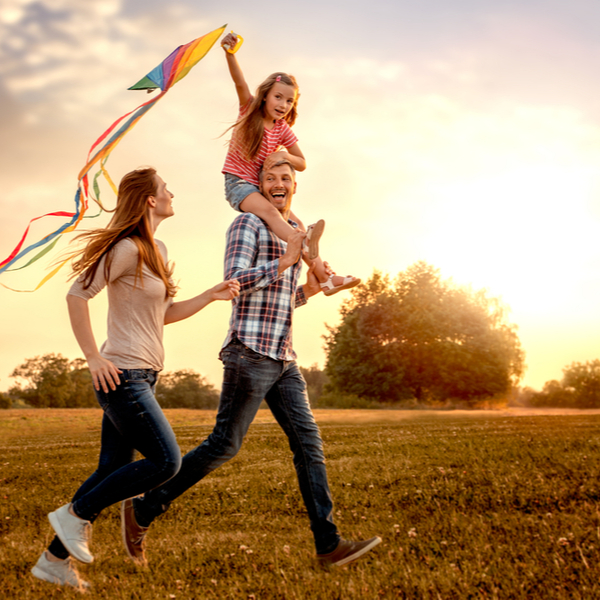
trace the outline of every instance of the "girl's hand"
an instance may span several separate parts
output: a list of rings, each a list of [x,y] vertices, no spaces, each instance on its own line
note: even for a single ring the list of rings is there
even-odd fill
[[[221,41],[221,47],[227,52],[227,48],[223,47],[227,45],[229,49],[234,48],[238,41],[238,37],[233,33],[227,33]]]
[[[115,366],[112,362],[104,358],[100,354],[95,357],[87,360],[89,369],[91,373],[94,387],[98,392],[100,388],[107,394],[109,387],[112,391],[116,391],[116,386],[120,384],[119,374],[123,372]]]
[[[289,153],[286,151],[277,151],[267,156],[263,164],[263,170],[272,168],[278,161],[283,160],[289,160]]]
[[[231,300],[235,297],[239,295],[240,288],[240,284],[238,280],[232,279],[234,280],[227,280],[220,283],[213,287],[211,291],[214,299],[217,300]]]

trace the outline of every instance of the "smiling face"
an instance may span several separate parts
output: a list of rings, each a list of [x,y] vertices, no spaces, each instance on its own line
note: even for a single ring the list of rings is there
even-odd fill
[[[290,208],[292,197],[296,190],[295,176],[290,165],[286,163],[276,166],[264,171],[262,174],[260,189],[264,197],[286,218]]]
[[[266,95],[264,103],[264,107],[265,120],[271,122],[283,119],[291,110],[297,97],[297,93],[293,86],[285,84],[280,82],[276,82]]]

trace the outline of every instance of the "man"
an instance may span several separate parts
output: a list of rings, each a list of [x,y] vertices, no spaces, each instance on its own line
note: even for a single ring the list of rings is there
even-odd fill
[[[240,284],[240,296],[234,300],[229,331],[220,355],[224,365],[224,378],[215,428],[202,444],[184,456],[181,469],[175,477],[142,497],[124,501],[122,507],[122,524],[123,538],[128,554],[135,560],[145,563],[144,540],[147,529],[154,518],[166,511],[171,502],[215,469],[236,455],[263,399],[288,437],[302,495],[309,517],[319,561],[331,565],[346,564],[367,552],[381,541],[378,536],[366,541],[353,542],[342,540],[332,519],[333,504],[328,484],[320,432],[310,409],[304,380],[295,361],[296,356],[292,348],[292,317],[294,308],[305,304],[307,299],[321,290],[310,266],[306,284],[298,286],[301,264],[301,249],[305,234],[299,230],[290,237],[287,244],[275,236],[259,218],[248,212],[236,218],[228,230],[225,260],[226,279],[236,279]],[[294,169],[289,161],[283,160],[261,173],[261,192],[287,219],[296,184]]]

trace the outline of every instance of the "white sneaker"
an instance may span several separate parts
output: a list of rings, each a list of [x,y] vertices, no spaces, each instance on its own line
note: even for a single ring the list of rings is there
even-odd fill
[[[54,530],[65,547],[73,557],[82,562],[87,563],[93,562],[93,557],[90,552],[88,545],[91,534],[91,523],[72,514],[69,511],[71,504],[67,504],[53,512],[49,513],[48,518]]]
[[[37,578],[42,580],[61,585],[68,585],[83,591],[90,587],[89,583],[81,579],[75,567],[71,557],[60,561],[50,561],[46,556],[46,552],[44,551],[35,566],[31,569],[31,573]]]

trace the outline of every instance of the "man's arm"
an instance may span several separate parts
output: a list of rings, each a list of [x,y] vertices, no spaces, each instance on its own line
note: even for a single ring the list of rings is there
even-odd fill
[[[289,239],[286,252],[280,257],[261,265],[254,266],[259,251],[260,227],[259,221],[249,215],[245,215],[236,219],[227,231],[225,261],[225,279],[236,279],[240,284],[240,295],[263,289],[280,278],[284,271],[295,264],[299,258],[305,233],[301,231],[292,234]]]

